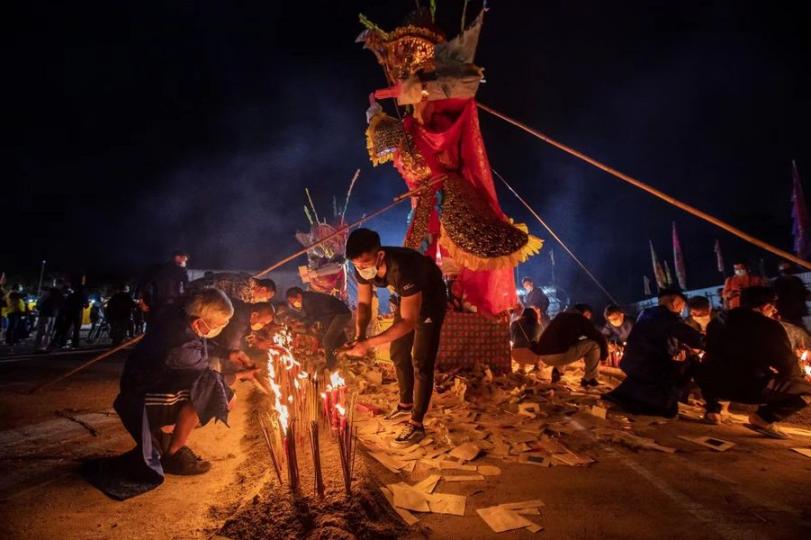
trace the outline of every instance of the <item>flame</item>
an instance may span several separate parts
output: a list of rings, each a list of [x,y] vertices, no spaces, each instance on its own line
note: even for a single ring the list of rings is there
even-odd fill
[[[800,358],[803,362],[806,362],[808,359],[809,352],[808,350],[804,350]]]
[[[275,407],[278,414],[278,421],[286,435],[288,428],[289,414],[288,407],[284,405],[277,403]]]
[[[339,413],[341,416],[345,416],[346,415],[346,411],[344,407],[341,405],[336,403],[335,408]]]

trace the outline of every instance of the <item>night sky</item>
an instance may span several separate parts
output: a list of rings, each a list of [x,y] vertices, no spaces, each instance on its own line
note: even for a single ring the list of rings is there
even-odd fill
[[[363,135],[369,92],[386,84],[374,56],[353,41],[362,29],[356,18],[359,11],[389,30],[415,5],[413,1],[130,2],[30,4],[27,13],[7,13],[5,29],[4,128],[3,232],[0,271],[36,276],[42,257],[55,272],[87,271],[94,280],[133,275],[180,247],[192,253],[191,267],[262,269],[297,248],[293,233],[306,228],[304,187],[309,186],[321,214],[331,214],[333,194],[342,200],[355,168],[363,169],[347,214],[352,219],[383,205],[405,188],[392,166],[371,167]],[[572,2],[491,0],[476,60],[487,71],[477,99],[782,248],[790,248],[790,162],[795,158],[806,179],[811,178],[809,57],[811,37],[800,7],[760,2]],[[756,267],[761,256],[772,273],[777,260],[481,112],[481,124],[492,165],[517,188],[622,302],[641,298],[643,274],[651,275],[647,242],[653,240],[661,257],[672,261],[669,230],[674,219],[680,229],[691,289],[718,282],[712,246],[719,237],[728,263],[743,257]],[[599,293],[550,239],[544,252],[518,271],[549,281],[548,247],[555,249],[558,281],[577,299],[603,303]],[[390,244],[402,241],[407,210],[406,205],[371,223]],[[462,2],[438,0],[438,22],[451,36],[458,32]],[[503,209],[544,239],[549,236],[500,185]],[[471,17],[482,4],[472,1]]]

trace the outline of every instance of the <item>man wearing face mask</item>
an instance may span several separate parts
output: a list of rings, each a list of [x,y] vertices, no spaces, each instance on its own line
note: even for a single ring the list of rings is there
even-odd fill
[[[691,378],[692,366],[688,361],[694,351],[704,348],[704,339],[701,333],[688,326],[681,317],[686,301],[684,295],[677,289],[662,289],[659,293],[659,305],[645,310],[641,313],[628,338],[620,367],[628,375],[620,385],[604,397],[631,413],[675,417],[678,412],[678,401]]]
[[[688,316],[685,320],[687,325],[700,332],[706,335],[706,330],[708,325],[712,319],[712,307],[708,298],[703,296],[696,296],[690,298],[687,303],[688,307]]]
[[[741,296],[741,307],[732,310],[710,323],[707,335],[707,351],[702,363],[697,369],[696,378],[706,402],[706,420],[711,423],[719,423],[721,409],[719,399],[761,405],[749,418],[749,428],[773,438],[787,438],[773,425],[807,406],[803,396],[811,395],[811,384],[803,378],[800,367],[787,335],[780,323],[774,319],[776,298],[773,290],[766,287],[752,287],[744,290]]]
[[[724,301],[724,307],[727,309],[733,309],[740,306],[740,299],[741,291],[746,288],[756,286],[764,286],[765,282],[760,276],[752,275],[749,270],[747,265],[742,262],[734,263],[734,276],[727,278],[722,291],[722,297]]]
[[[380,245],[379,235],[373,231],[361,228],[351,232],[346,245],[346,257],[353,263],[358,284],[358,304],[356,322],[356,340],[346,354],[362,357],[369,349],[390,342],[390,354],[396,370],[400,394],[398,403],[388,418],[411,417],[402,430],[391,443],[396,446],[410,446],[425,437],[423,420],[428,408],[433,388],[435,359],[439,348],[440,333],[447,305],[447,294],[441,271],[433,260],[412,249]],[[367,339],[366,332],[370,321],[373,287],[389,287],[397,297],[397,309],[392,326],[380,334]]]
[[[336,350],[347,342],[346,329],[352,318],[351,312],[344,302],[337,298],[328,294],[310,291],[304,291],[298,287],[294,287],[287,290],[286,295],[289,307],[294,315],[299,316],[306,327],[312,327],[318,322],[322,330],[321,341],[326,357],[326,367],[330,370],[334,369],[336,361]]]
[[[162,478],[164,473],[183,475],[203,474],[210,469],[211,464],[201,459],[185,445],[193,428],[207,424],[213,417],[225,423],[234,393],[224,381],[222,375],[210,369],[207,340],[219,335],[233,315],[233,307],[226,295],[217,289],[207,289],[195,293],[160,313],[143,338],[126,361],[120,383],[120,392],[114,403],[114,408],[137,444],[136,451],[147,467]],[[238,380],[254,376],[255,369],[237,373]]]

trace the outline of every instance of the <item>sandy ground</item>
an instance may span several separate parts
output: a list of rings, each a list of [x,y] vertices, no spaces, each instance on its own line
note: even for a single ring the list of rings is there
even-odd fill
[[[714,427],[680,420],[638,428],[637,432],[679,450],[674,454],[635,450],[594,440],[586,429],[568,439],[572,450],[597,460],[592,466],[544,468],[479,459],[502,467],[502,475],[476,483],[440,484],[438,491],[468,495],[465,517],[418,513],[420,521],[403,536],[441,538],[697,538],[701,539],[802,538],[811,534],[811,459],[789,450],[793,447],[811,447],[811,437],[797,434],[792,441],[766,440],[737,425]],[[85,360],[81,355],[0,363],[0,538],[62,539],[83,538],[208,538],[251,504],[287,505],[288,494],[269,483],[268,470],[255,449],[261,443],[250,420],[246,398],[249,386],[240,387],[240,401],[231,416],[231,428],[214,424],[195,432],[190,446],[215,463],[209,475],[187,478],[171,477],[158,489],[125,502],[112,501],[84,482],[74,471],[83,459],[126,451],[133,445],[110,410],[123,357],[113,358],[68,381],[33,396],[24,393],[28,388]],[[476,508],[532,498],[540,498],[546,504],[538,521],[545,529],[535,535],[524,530],[494,534],[475,513]],[[735,449],[720,453],[680,439],[677,435],[711,435],[736,443]],[[363,464],[373,473],[368,482],[384,484],[404,480],[368,459]],[[576,418],[585,426],[600,420],[583,415]],[[418,466],[414,480],[429,475]],[[55,415],[57,411],[74,418]]]
[[[0,537],[10,539],[158,538],[162,539],[203,538],[210,536],[223,521],[212,506],[234,505],[250,494],[253,482],[239,473],[245,453],[242,444],[248,408],[244,398],[249,388],[244,387],[230,418],[231,429],[222,424],[211,424],[192,434],[191,447],[214,463],[208,475],[193,477],[170,477],[156,490],[124,502],[113,501],[86,483],[76,472],[82,460],[92,457],[115,455],[134,446],[111,409],[123,358],[119,357],[92,369],[67,383],[31,396],[22,392],[33,383],[78,364],[79,358],[68,359],[38,360],[4,365],[0,411],[4,430],[0,433],[1,465],[4,471],[0,483]],[[98,435],[73,420],[55,415],[54,411],[62,411],[98,431]]]

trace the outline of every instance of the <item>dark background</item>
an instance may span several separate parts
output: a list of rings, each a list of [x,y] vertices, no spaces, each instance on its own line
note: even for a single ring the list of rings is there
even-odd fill
[[[347,214],[353,219],[389,202],[405,185],[390,165],[373,168],[367,158],[363,133],[369,92],[386,84],[374,56],[353,41],[362,29],[356,18],[359,11],[389,30],[415,5],[407,0],[381,2],[188,2],[29,3],[5,16],[4,123],[3,237],[0,270],[36,279],[43,257],[52,271],[89,272],[92,280],[131,275],[180,247],[191,251],[191,267],[263,268],[298,248],[292,233],[306,228],[304,187],[309,186],[321,214],[331,214],[333,194],[342,200],[354,169],[363,169]],[[492,0],[476,59],[487,71],[478,99],[781,248],[790,248],[790,162],[797,159],[801,174],[811,175],[809,148],[809,32],[799,4],[750,2],[616,2]],[[651,276],[647,240],[653,240],[661,257],[672,261],[669,227],[677,221],[687,262],[688,284],[692,289],[719,282],[712,246],[719,237],[729,266],[740,257],[773,271],[777,260],[481,112],[482,129],[492,165],[505,175],[622,302],[642,297],[642,274]],[[546,282],[550,279],[548,247],[555,249],[558,281],[578,300],[603,301],[599,293],[510,194],[498,186],[505,211],[548,242],[545,251],[518,270]],[[392,244],[403,240],[406,205],[371,223]],[[438,0],[438,21],[451,36],[458,32],[462,2]],[[470,4],[470,19],[482,4]]]

